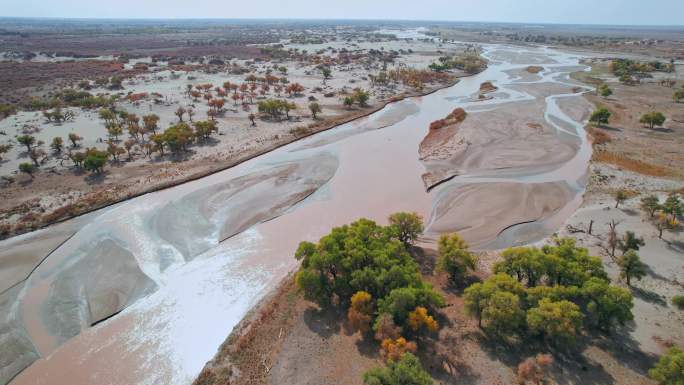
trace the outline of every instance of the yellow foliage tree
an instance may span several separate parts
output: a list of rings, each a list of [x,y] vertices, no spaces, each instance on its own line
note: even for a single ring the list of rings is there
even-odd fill
[[[389,339],[385,339],[381,344],[382,352],[387,361],[398,361],[408,352],[415,353],[417,349],[417,345],[413,342],[407,341],[404,337],[400,337],[395,340]]]
[[[439,328],[438,322],[431,316],[428,313],[427,309],[423,307],[416,307],[416,309],[409,313],[408,320],[409,327],[414,331],[417,332],[424,327],[426,329],[431,332],[436,332]]]
[[[348,313],[348,319],[351,326],[354,330],[359,330],[364,333],[370,330],[370,326],[372,319],[373,307],[372,298],[370,294],[364,291],[359,291],[351,297],[351,304]]]

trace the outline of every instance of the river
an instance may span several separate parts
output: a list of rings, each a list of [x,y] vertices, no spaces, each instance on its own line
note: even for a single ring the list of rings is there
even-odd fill
[[[428,228],[422,241],[429,244],[442,231],[459,230],[469,233],[458,218],[485,217],[496,226],[492,236],[474,242],[480,250],[538,241],[554,232],[580,204],[590,153],[582,122],[559,106],[559,101],[579,97],[566,75],[580,69],[578,57],[547,49],[525,49],[492,45],[484,47],[491,64],[485,72],[462,80],[456,85],[429,95],[395,102],[374,114],[283,147],[235,167],[189,183],[139,197],[48,228],[0,242],[0,275],[2,282],[0,332],[4,352],[0,353],[0,383],[25,384],[189,384],[245,313],[297,266],[292,254],[301,240],[315,241],[334,227],[365,217],[384,223],[390,212],[415,211],[425,217]],[[469,119],[525,104],[530,109],[536,108],[552,131],[555,139],[573,149],[571,156],[561,162],[526,164],[502,168],[472,167],[426,193],[422,178],[427,166],[418,159],[418,147],[432,121],[443,118],[456,107],[465,107]],[[566,192],[557,208],[547,209],[528,222],[506,214],[510,204],[470,206],[453,204],[490,196],[550,183]],[[489,101],[472,100],[483,81],[493,81],[499,89]],[[531,64],[544,66],[545,71],[535,77],[514,74]],[[489,143],[503,143],[499,140],[483,142],[481,158],[497,151],[487,150]],[[481,189],[503,184],[507,189]],[[463,190],[478,185],[475,194]]]

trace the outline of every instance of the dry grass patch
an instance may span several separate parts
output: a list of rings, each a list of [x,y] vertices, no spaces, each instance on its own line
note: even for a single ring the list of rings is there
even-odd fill
[[[593,155],[593,161],[608,163],[619,167],[623,169],[646,175],[658,177],[665,177],[671,174],[668,169],[664,167],[643,162],[639,160],[633,159],[621,154],[608,151],[595,151]]]
[[[600,145],[608,143],[612,141],[612,137],[606,132],[595,127],[590,126],[585,130],[591,137],[594,145]]]

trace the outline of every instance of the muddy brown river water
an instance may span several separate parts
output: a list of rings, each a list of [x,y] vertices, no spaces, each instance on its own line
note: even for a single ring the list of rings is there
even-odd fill
[[[546,49],[524,49],[500,46],[485,46],[491,65],[485,72],[427,96],[399,101],[368,117],[291,144],[222,172],[162,191],[148,194],[52,227],[0,242],[0,343],[0,383],[29,384],[189,384],[239,320],[289,272],[298,267],[292,255],[301,240],[315,241],[334,227],[365,217],[384,223],[391,212],[416,211],[426,219],[427,229],[421,242],[430,243],[442,232],[459,231],[476,249],[491,249],[536,242],[553,233],[579,205],[591,150],[582,128],[587,109],[567,76],[580,68],[577,57]],[[438,164],[419,161],[418,147],[431,121],[444,117],[456,107],[465,107],[474,123],[470,129],[481,133],[461,156]],[[450,178],[427,193],[421,177],[431,167],[440,167]],[[492,81],[499,89],[488,101],[472,101],[483,81]],[[540,134],[512,129],[528,118],[545,126]],[[515,75],[530,64],[545,66],[545,71],[535,77]]]

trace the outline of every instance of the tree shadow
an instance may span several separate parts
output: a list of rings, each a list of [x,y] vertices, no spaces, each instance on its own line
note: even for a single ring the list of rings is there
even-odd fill
[[[684,241],[680,241],[675,240],[667,242],[667,248],[668,248],[679,253],[684,253]]]
[[[548,373],[558,385],[587,384],[592,384],[596,385],[603,384],[614,384],[615,380],[604,368],[601,364],[591,361],[578,351],[574,351],[570,354],[554,354],[554,363]]]
[[[674,130],[670,128],[662,127],[653,127],[655,128],[651,129],[653,131],[663,133],[670,133],[674,132]]]
[[[311,307],[304,311],[303,317],[305,322],[309,329],[321,337],[326,339],[335,334],[339,334],[341,329],[339,320],[341,319],[339,312],[331,309],[318,309]]]
[[[409,250],[412,255],[419,266],[420,270],[423,275],[432,275],[435,271],[437,259],[438,254],[436,250],[432,249],[412,246]]]
[[[203,147],[214,147],[220,143],[220,140],[217,139],[213,137],[209,137],[209,138],[203,140],[197,143],[198,146]]]
[[[647,290],[642,288],[635,287],[631,287],[631,290],[634,296],[646,302],[653,303],[657,305],[663,306],[667,306],[666,300],[660,295],[652,291]]]
[[[25,187],[33,183],[34,179],[35,178],[28,177],[24,178],[20,178],[20,180],[18,180],[19,185],[23,187]]]
[[[356,346],[359,353],[365,357],[374,359],[378,359],[380,356],[379,347],[379,342],[373,339],[369,333],[364,333],[363,338],[356,340]]]
[[[658,280],[674,285],[683,286],[679,282],[671,280],[670,278],[663,276],[655,271],[649,266],[647,264],[645,269],[647,274],[651,277],[657,280]]]
[[[189,150],[178,152],[172,152],[169,154],[169,159],[174,163],[178,163],[186,161],[196,154],[196,151],[192,149],[187,149]]]
[[[626,214],[630,216],[636,216],[640,215],[639,211],[629,208],[622,208],[621,211]]]
[[[602,365],[587,358],[583,353],[590,345],[596,345],[593,337],[580,337],[573,345],[550,345],[541,339],[528,337],[521,340],[505,341],[495,338],[490,338],[482,334],[475,337],[485,353],[491,359],[499,361],[515,371],[518,365],[528,357],[533,357],[540,353],[550,353],[554,358],[554,362],[549,371],[549,376],[559,385],[581,384],[586,385],[596,385],[615,384],[615,378],[607,372]],[[631,360],[638,359],[636,352],[631,355],[620,356],[626,367],[631,367]]]
[[[617,127],[605,125],[600,125],[599,128],[607,131],[620,132],[624,131],[623,130],[623,129]]]
[[[648,370],[653,367],[658,359],[656,355],[644,352],[640,348],[638,342],[631,337],[628,332],[629,328],[621,328],[617,332],[608,336],[604,335],[594,339],[593,344],[608,353],[617,361],[624,366],[631,369],[644,376],[648,376]]]
[[[79,176],[81,176],[87,173],[87,171],[85,169],[81,168],[74,168],[73,171],[74,175]]]
[[[102,184],[105,180],[108,173],[109,172],[105,171],[103,172],[98,174],[96,173],[92,173],[85,177],[85,180],[88,185],[95,185]]]
[[[465,277],[459,282],[453,282],[450,280],[447,281],[446,285],[443,286],[443,290],[447,292],[458,296],[462,295],[464,290],[472,285],[476,283],[481,283],[482,279],[478,276],[472,274]]]

